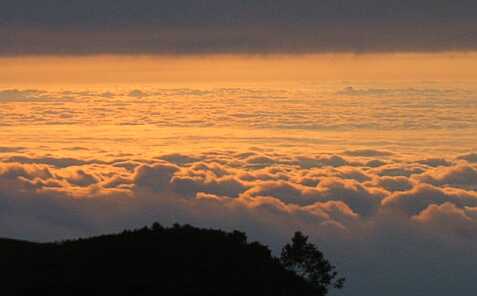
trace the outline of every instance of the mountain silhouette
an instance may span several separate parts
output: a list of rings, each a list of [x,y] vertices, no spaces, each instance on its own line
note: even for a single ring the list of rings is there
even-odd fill
[[[188,225],[165,228],[156,223],[152,226],[122,233],[54,243],[35,243],[5,239],[0,239],[0,251],[2,255],[3,295],[117,295],[303,295],[319,295],[313,285],[304,278],[283,266],[278,258],[273,257],[269,248],[257,242],[248,242],[245,234],[237,231],[225,232],[220,230],[200,229]]]

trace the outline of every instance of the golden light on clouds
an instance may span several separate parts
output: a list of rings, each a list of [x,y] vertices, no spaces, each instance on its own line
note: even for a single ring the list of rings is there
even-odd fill
[[[423,0],[261,0],[257,1],[215,0],[154,1],[98,0],[2,0],[0,12],[0,237],[44,241],[54,241],[103,234],[153,224],[189,223],[196,226],[246,231],[251,241],[258,240],[278,250],[296,229],[305,232],[349,279],[343,295],[471,295],[475,289],[477,228],[477,0]]]
[[[423,255],[438,258],[443,270],[475,270],[475,259],[467,254],[477,248],[477,116],[476,53],[444,54],[322,55],[300,56],[143,56],[21,57],[0,59],[0,179],[0,236],[45,241],[99,234],[159,221],[163,224],[182,223],[247,231],[253,239],[287,240],[291,231],[301,229],[329,247],[329,255],[349,261],[342,270],[362,270],[370,261],[383,263],[378,269],[387,270],[391,250],[406,266],[422,261]],[[436,268],[418,264],[415,278]],[[429,249],[429,244],[453,246],[443,253]],[[400,255],[410,245],[414,252]],[[428,238],[421,246],[419,237]],[[368,280],[360,280],[367,287]]]
[[[231,55],[157,56],[88,56],[64,57],[38,56],[6,58],[0,58],[2,69],[0,75],[1,85],[51,85],[86,84],[90,86],[99,84],[174,83],[248,82],[342,80],[474,80],[477,76],[477,53],[456,53],[428,54],[343,54],[295,55],[257,55],[253,56]]]

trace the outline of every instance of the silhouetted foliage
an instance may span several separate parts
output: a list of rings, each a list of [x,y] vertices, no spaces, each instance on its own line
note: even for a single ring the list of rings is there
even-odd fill
[[[257,242],[248,243],[245,233],[237,231],[228,233],[218,230],[200,229],[187,225],[176,224],[169,229],[155,223],[150,227],[116,234],[56,243],[41,244],[10,240],[0,240],[3,295],[48,295],[52,296],[87,295],[144,295],[310,295],[317,296],[317,289],[313,282],[284,267],[278,258],[273,257],[269,248]]]
[[[345,278],[337,278],[338,274],[335,270],[335,268],[329,261],[325,259],[321,251],[314,245],[308,242],[308,237],[304,235],[300,232],[296,232],[292,239],[292,243],[285,246],[282,251],[280,260],[285,268],[294,272],[312,285],[316,290],[318,295],[326,295],[330,287],[340,289],[344,286]]]

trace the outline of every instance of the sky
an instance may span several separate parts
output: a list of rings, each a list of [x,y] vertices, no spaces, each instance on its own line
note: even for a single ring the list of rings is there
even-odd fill
[[[373,1],[369,0],[273,1],[188,0],[178,1],[111,1],[7,0],[0,3],[0,157],[0,237],[45,241],[91,236],[154,223],[190,223],[197,226],[246,231],[251,239],[269,244],[276,255],[296,230],[303,230],[348,279],[346,288],[331,295],[468,295],[474,291],[477,242],[477,29],[476,1]]]
[[[281,0],[200,0],[159,1],[147,0],[132,2],[128,0],[76,1],[50,0],[39,1],[27,0],[4,0],[0,6],[0,39],[0,55],[40,54],[97,54],[101,53],[138,54],[248,53],[374,52],[475,50],[477,45],[477,23],[474,12],[477,8],[475,1],[469,0],[452,1],[448,0],[360,0],[299,0],[295,1]]]

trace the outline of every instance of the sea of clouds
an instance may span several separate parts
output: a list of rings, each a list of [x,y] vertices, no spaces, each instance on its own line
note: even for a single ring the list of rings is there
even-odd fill
[[[350,86],[343,82],[315,85],[310,83],[296,87],[270,88],[259,85],[254,87],[210,88],[121,89],[105,90],[31,90],[8,89],[0,90],[0,126],[11,125],[59,125],[64,124],[101,125],[149,125],[161,127],[224,127],[326,130],[378,129],[383,130],[406,129],[444,129],[477,128],[477,121],[475,96],[477,91],[473,85],[466,84],[465,87],[452,85],[444,88],[437,88],[436,82],[424,82],[417,86],[411,85],[392,85],[384,88],[371,84],[362,83],[356,87]]]
[[[171,89],[151,91],[133,90],[126,92],[61,92],[6,90],[0,92],[0,123],[5,145],[0,145],[0,237],[6,237],[44,241],[79,237],[143,226],[158,221],[167,225],[175,222],[246,231],[252,239],[268,243],[276,253],[297,229],[306,232],[349,279],[345,294],[364,295],[381,295],[384,288],[387,295],[444,295],[465,293],[473,283],[477,261],[477,150],[472,136],[461,140],[454,135],[464,131],[471,135],[477,130],[476,103],[474,92],[458,89],[388,89],[347,87],[331,91],[333,99],[311,89],[294,90],[221,89],[209,90]],[[133,123],[139,126],[198,128],[205,134],[182,138],[182,152],[171,151],[166,141],[157,146],[146,146],[148,134],[126,134],[123,146],[120,138],[103,147],[99,136],[93,137],[80,131],[105,125],[113,126],[116,131]],[[196,148],[194,141],[207,141],[206,132],[212,126],[239,128],[244,133],[267,127],[280,144],[266,143],[271,138],[235,137],[237,147],[225,148],[210,136],[210,147]],[[349,140],[332,144],[312,138],[291,138],[297,130],[343,133]],[[399,139],[410,131],[418,134],[411,139]],[[442,138],[430,133],[430,129],[441,132]],[[47,125],[60,126],[60,129],[45,129]],[[368,132],[366,142],[359,138]],[[188,144],[196,149],[187,152]],[[381,130],[391,131],[383,137]]]

